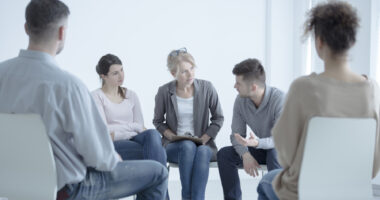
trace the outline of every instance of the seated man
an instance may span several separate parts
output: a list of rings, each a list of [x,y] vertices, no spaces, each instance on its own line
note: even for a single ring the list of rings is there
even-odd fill
[[[239,93],[234,103],[231,140],[233,146],[225,147],[220,150],[217,155],[218,166],[224,193],[224,199],[242,199],[240,183],[238,173],[238,168],[243,166],[246,172],[252,176],[258,175],[257,168],[260,167],[259,164],[266,164],[269,170],[280,168],[277,158],[271,133],[271,130],[279,116],[281,112],[284,99],[284,93],[277,89],[266,85],[265,80],[265,72],[263,67],[257,59],[248,59],[234,66],[233,73],[236,77],[235,87]],[[248,125],[254,133],[250,133],[250,140],[246,140],[252,148],[244,146],[238,143],[235,137],[239,139],[245,140],[246,134],[246,126]]]
[[[58,199],[110,199],[126,197],[137,193],[137,199],[154,199],[161,200],[165,198],[167,187],[167,180],[168,174],[166,168],[161,164],[155,161],[121,161],[116,153],[107,129],[88,90],[84,84],[76,78],[58,67],[55,57],[64,47],[69,10],[65,4],[57,0],[31,0],[26,9],[26,21],[25,28],[29,38],[29,45],[27,50],[21,50],[18,57],[0,63],[0,113],[35,113],[40,115],[44,123],[54,154],[57,171]]]

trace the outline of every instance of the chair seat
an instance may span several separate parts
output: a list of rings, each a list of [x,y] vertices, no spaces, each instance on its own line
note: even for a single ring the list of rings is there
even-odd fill
[[[263,173],[268,171],[267,166],[268,165],[260,165],[260,168],[257,170],[261,171],[261,174],[263,175],[265,174]],[[177,168],[178,168],[178,164],[176,163],[168,162],[168,163],[167,167],[169,172],[170,168],[170,167]],[[209,167],[210,168],[218,168],[218,166],[217,162],[213,161],[215,162],[210,162]],[[242,169],[244,168],[239,168]]]

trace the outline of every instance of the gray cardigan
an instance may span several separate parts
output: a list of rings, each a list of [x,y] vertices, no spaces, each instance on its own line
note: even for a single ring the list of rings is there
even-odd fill
[[[217,147],[216,146],[214,140],[216,136],[223,124],[224,118],[216,90],[209,81],[194,79],[194,98],[193,105],[194,127],[194,134],[200,138],[205,133],[212,138],[206,143],[213,151],[212,160],[216,160]],[[159,88],[155,98],[155,104],[153,124],[162,135],[166,129],[171,129],[176,135],[178,123],[177,118],[178,112],[176,96],[176,81],[174,80],[164,85]],[[162,140],[164,147],[170,142],[163,136]],[[209,113],[211,113],[211,118],[209,117]]]

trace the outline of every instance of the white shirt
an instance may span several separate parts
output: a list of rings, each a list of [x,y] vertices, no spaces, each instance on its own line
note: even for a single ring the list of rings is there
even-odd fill
[[[176,96],[178,108],[178,120],[177,135],[182,136],[180,135],[185,135],[186,131],[187,132],[191,133],[191,135],[194,135],[194,128],[193,109],[193,97],[189,98],[182,98],[178,96]]]
[[[21,50],[18,57],[0,63],[0,112],[5,113],[35,113],[40,115],[43,121],[53,149],[57,171],[58,190],[68,183],[77,183],[83,180],[86,173],[87,167],[93,167],[100,171],[111,171],[116,165],[118,161],[118,157],[111,140],[106,126],[101,117],[98,110],[85,85],[78,79],[66,72],[60,69],[52,56],[48,54],[39,51]],[[25,166],[27,169],[27,162]]]

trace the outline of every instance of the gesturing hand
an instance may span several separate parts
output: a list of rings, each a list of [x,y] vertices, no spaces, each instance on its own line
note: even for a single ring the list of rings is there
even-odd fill
[[[258,168],[260,168],[260,165],[258,163],[249,152],[246,152],[243,156],[243,166],[246,173],[254,177],[258,176],[259,175],[258,171]]]
[[[254,134],[252,133],[254,132],[250,132],[250,137],[247,139],[242,137],[240,134],[236,133],[235,132],[234,136],[238,143],[244,146],[257,147],[259,143]]]

